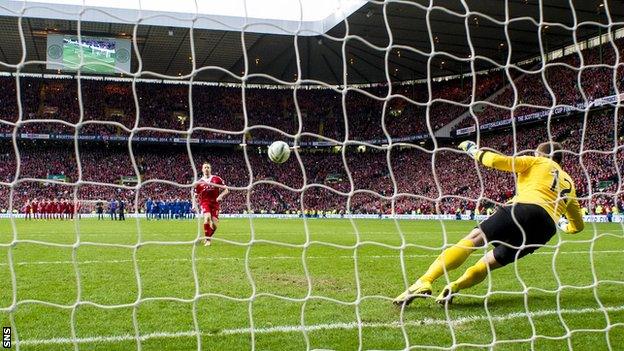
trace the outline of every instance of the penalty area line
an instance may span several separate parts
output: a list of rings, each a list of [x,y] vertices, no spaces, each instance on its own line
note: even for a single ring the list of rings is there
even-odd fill
[[[473,315],[449,320],[443,319],[426,318],[414,321],[396,322],[365,322],[360,324],[356,322],[348,322],[308,325],[304,326],[298,325],[289,325],[253,328],[253,333],[258,334],[267,334],[301,332],[308,332],[328,330],[351,330],[361,328],[392,328],[434,326],[449,325],[455,327],[474,322],[491,320],[493,322],[501,322],[521,318],[534,318],[545,317],[562,314],[573,314],[573,315],[604,312],[618,312],[624,310],[624,306],[615,306],[602,309],[594,308],[551,310],[540,310],[528,313],[524,312],[517,312],[489,317],[485,315]],[[196,331],[181,331],[179,332],[159,332],[140,335],[137,339],[135,335],[128,334],[113,336],[95,336],[72,339],[68,338],[32,339],[19,340],[16,344],[21,346],[53,345],[79,343],[77,344],[112,343],[131,341],[144,341],[152,339],[163,339],[189,337],[197,337]],[[232,335],[243,335],[251,333],[252,328],[235,328],[233,329],[225,329],[215,332],[207,332],[199,333],[203,336],[214,337]]]

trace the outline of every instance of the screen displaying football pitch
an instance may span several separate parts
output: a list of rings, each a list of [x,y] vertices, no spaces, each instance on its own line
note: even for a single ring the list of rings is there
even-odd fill
[[[67,36],[63,38],[63,63],[67,70],[76,70],[80,67],[84,73],[114,73],[116,62],[116,43],[114,39],[83,37],[79,41],[77,37]]]
[[[50,70],[65,71],[80,71],[85,74],[112,74],[122,72],[129,72],[131,63],[131,44],[129,40],[124,38],[114,38],[82,36],[79,39],[77,35],[66,34],[48,34],[47,43],[46,68]]]

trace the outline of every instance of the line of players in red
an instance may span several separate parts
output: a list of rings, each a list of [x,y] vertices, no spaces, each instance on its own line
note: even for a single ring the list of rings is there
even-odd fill
[[[73,201],[63,199],[59,200],[55,199],[51,200],[39,200],[35,199],[31,201],[27,200],[21,211],[25,214],[25,219],[74,219],[74,214],[79,208],[79,204]]]

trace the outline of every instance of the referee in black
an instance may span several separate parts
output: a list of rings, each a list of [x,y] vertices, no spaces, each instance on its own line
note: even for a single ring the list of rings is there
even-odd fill
[[[119,217],[118,217],[120,221],[125,221],[125,202],[122,200],[118,200],[118,205],[119,203],[118,209],[119,213]]]

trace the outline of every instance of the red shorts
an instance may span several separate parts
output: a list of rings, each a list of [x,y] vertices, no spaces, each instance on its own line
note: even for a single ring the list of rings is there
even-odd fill
[[[202,211],[202,213],[210,213],[212,218],[219,218],[219,213],[220,209],[218,204],[204,203],[199,204]]]

